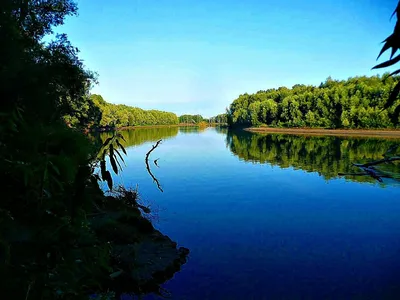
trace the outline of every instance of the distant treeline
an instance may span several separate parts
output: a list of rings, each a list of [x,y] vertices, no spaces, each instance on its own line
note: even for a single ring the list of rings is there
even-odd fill
[[[198,124],[202,122],[223,123],[227,123],[227,114],[221,114],[209,119],[204,118],[202,115],[191,115],[187,114],[183,115],[178,118],[175,113],[156,110],[146,110],[121,104],[112,104],[105,101],[101,95],[93,94],[84,97],[81,104],[72,108],[69,113],[65,115],[64,119],[71,127],[82,127],[89,128],[106,127],[117,128],[130,126],[147,125],[174,125],[182,123]]]
[[[202,117],[204,116],[198,115],[192,115],[187,114],[179,116],[179,123],[184,123],[197,124],[204,121],[209,121],[206,119]]]
[[[228,120],[231,125],[248,126],[256,126],[264,124],[269,126],[288,127],[310,127],[333,128],[382,128],[395,127],[399,121],[392,116],[396,105],[383,111],[384,104],[399,78],[395,76],[387,78],[387,74],[382,76],[362,77],[356,77],[340,81],[329,78],[318,86],[304,85],[294,85],[291,89],[284,87],[262,91],[252,94],[243,94],[231,104],[228,110]]]
[[[135,107],[119,104],[119,105],[108,103],[99,95],[94,94],[87,97],[85,105],[79,107],[79,109],[72,112],[65,117],[66,121],[73,126],[81,125],[89,128],[101,126],[119,127],[143,125],[173,125],[178,124],[178,118],[175,113],[156,110],[145,110]],[[83,124],[82,123],[82,119],[87,121]]]
[[[228,121],[228,116],[225,112],[224,114],[220,114],[214,117],[210,118],[210,121],[213,123],[222,124],[226,124]]]
[[[228,119],[228,116],[225,112],[224,114],[220,114],[216,116],[208,118],[208,119],[200,115],[192,115],[186,114],[179,117],[179,122],[182,123],[188,123],[197,124],[201,122],[208,122],[220,124],[226,124]]]

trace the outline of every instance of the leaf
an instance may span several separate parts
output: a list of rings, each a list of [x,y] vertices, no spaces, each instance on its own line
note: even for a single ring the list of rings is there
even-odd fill
[[[119,169],[120,170],[122,170],[121,164],[119,162],[117,158],[116,161],[117,165],[118,163]]]
[[[121,149],[124,153],[126,156],[127,154],[127,153],[125,149],[119,141],[117,138],[116,142],[117,144]]]
[[[102,180],[106,180],[105,177],[106,177],[105,173],[106,175],[106,165],[105,160],[102,160],[100,163],[100,167]]]
[[[113,182],[111,174],[109,171],[106,171],[105,174],[105,178],[102,179],[106,181],[107,181],[108,186],[110,190],[112,190],[113,184]]]
[[[49,163],[50,165],[57,175],[60,175],[60,172],[58,168],[57,169],[57,165],[56,167],[51,161]]]
[[[393,46],[392,49],[391,55],[390,58],[391,60],[397,51],[398,49],[398,48]]]
[[[393,59],[387,61],[378,65],[374,66],[372,69],[384,68],[395,64],[400,61],[400,55],[397,56]]]
[[[112,139],[112,137],[107,139],[106,140],[103,144],[103,147],[105,147],[109,144]]]
[[[386,51],[391,48],[391,44],[389,42],[390,37],[388,38],[384,41],[385,43],[380,52],[377,58],[378,60],[382,54]]]
[[[395,110],[392,116],[391,117],[392,122],[393,124],[397,124],[399,122],[400,110],[400,105],[398,105]]]
[[[384,109],[386,109],[391,106],[393,105],[397,98],[400,92],[400,82],[398,82],[390,94],[390,95],[387,101],[384,106]]]
[[[115,278],[121,275],[123,272],[122,270],[118,271],[117,271],[111,274],[110,275],[111,278]]]
[[[116,152],[122,161],[123,163],[124,161],[124,160],[122,156],[116,148],[115,150],[115,154]]]
[[[107,149],[104,149],[104,150],[102,154],[102,160],[106,160],[105,159],[107,153]]]
[[[399,2],[396,8],[392,14],[390,19],[392,19],[395,14],[399,15],[400,11],[400,2]]]
[[[396,75],[400,73],[400,69],[398,70],[397,70],[389,74],[388,77],[390,77],[394,75]]]
[[[118,168],[116,163],[115,156],[110,156],[110,162],[112,166],[112,168],[115,174],[118,174]]]
[[[112,144],[111,143],[109,149],[110,153],[110,157],[113,156],[114,156],[114,148]]]
[[[120,137],[125,143],[126,141],[123,136],[122,134],[118,133],[118,137]]]

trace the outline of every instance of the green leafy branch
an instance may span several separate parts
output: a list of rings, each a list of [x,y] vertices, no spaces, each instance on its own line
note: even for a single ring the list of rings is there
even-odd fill
[[[390,59],[373,67],[373,69],[378,69],[385,68],[396,65],[400,60],[400,54],[395,57],[394,56],[400,48],[400,24],[399,20],[400,14],[400,0],[398,4],[391,17],[396,16],[397,20],[393,33],[387,38],[383,42],[384,44],[379,54],[377,59],[379,59],[387,50],[391,49]],[[398,82],[391,92],[389,97],[384,106],[385,110],[394,105],[400,93],[400,80]],[[397,105],[392,116],[393,123],[398,123],[400,114],[400,105]],[[388,77],[400,74],[400,69],[398,69],[390,73]]]
[[[106,181],[108,186],[111,191],[113,187],[113,180],[110,171],[106,167],[106,158],[108,155],[110,162],[111,166],[114,173],[117,174],[122,170],[121,162],[125,163],[124,159],[119,150],[121,150],[126,156],[127,153],[124,147],[119,140],[126,142],[124,138],[121,133],[114,132],[112,137],[108,138],[103,144],[100,150],[100,172],[102,181]],[[97,179],[101,179],[98,176]]]

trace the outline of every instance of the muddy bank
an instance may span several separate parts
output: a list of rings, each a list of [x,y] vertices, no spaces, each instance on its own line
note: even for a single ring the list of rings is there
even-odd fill
[[[167,236],[155,229],[149,219],[151,214],[148,208],[138,203],[138,191],[122,189],[122,192],[104,198],[101,213],[94,214],[90,219],[91,227],[100,241],[107,242],[110,246],[110,255],[113,272],[104,277],[103,283],[110,291],[114,291],[116,295],[123,294],[130,294],[139,295],[149,293],[161,293],[160,285],[172,277],[186,263],[189,252],[188,248],[180,247]]]
[[[322,129],[300,128],[279,128],[257,127],[245,128],[244,130],[252,132],[265,133],[278,133],[300,135],[313,135],[324,136],[328,135],[333,136],[342,136],[365,137],[371,137],[394,138],[400,138],[400,130],[390,129],[369,130],[361,129]]]

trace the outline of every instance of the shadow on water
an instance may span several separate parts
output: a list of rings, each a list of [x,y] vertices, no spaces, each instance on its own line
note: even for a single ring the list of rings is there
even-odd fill
[[[309,172],[317,172],[327,180],[338,178],[339,173],[349,174],[359,170],[351,164],[356,163],[362,163],[382,159],[385,152],[394,145],[400,143],[400,140],[373,138],[336,137],[332,136],[303,136],[276,134],[261,134],[244,131],[231,131],[227,131],[226,143],[232,153],[237,156],[242,160],[255,163],[268,164],[282,168],[290,168],[299,169]],[[378,166],[382,171],[400,174],[400,164],[391,163]],[[359,176],[345,175],[345,179],[357,182],[376,182],[376,180],[368,176]],[[395,180],[386,180],[382,185],[389,184],[400,184]]]

